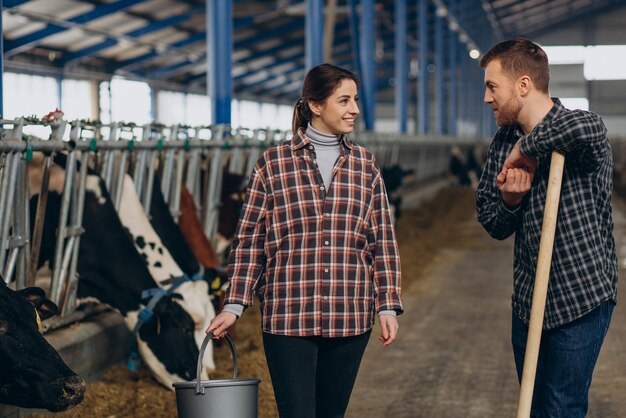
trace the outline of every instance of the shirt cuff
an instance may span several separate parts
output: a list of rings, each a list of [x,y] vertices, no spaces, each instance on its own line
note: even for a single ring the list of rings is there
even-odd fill
[[[403,314],[403,307],[401,302],[399,294],[395,291],[387,291],[389,292],[379,294],[377,295],[375,308],[378,313],[391,310],[395,312],[397,316]]]
[[[388,315],[397,316],[397,312],[394,310],[383,310],[378,313],[379,316],[384,315]]]
[[[234,314],[239,318],[242,314],[244,309],[244,306],[239,304],[226,304],[223,309],[222,312],[228,312]]]
[[[508,216],[516,216],[519,212],[522,204],[518,205],[515,209],[509,209],[504,203],[502,199],[502,197],[500,197],[498,204],[500,211],[504,214]]]

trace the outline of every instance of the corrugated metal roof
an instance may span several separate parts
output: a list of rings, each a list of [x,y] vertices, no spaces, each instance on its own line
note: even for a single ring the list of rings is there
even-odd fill
[[[8,68],[16,61],[32,63],[34,69],[46,67],[55,71],[90,72],[128,75],[137,78],[204,90],[206,67],[206,34],[205,3],[201,0],[5,0],[3,15],[5,47],[5,62]],[[281,100],[290,100],[295,97],[304,72],[304,2],[286,0],[272,1],[234,0],[234,35],[233,72],[235,93],[243,93]],[[606,12],[612,8],[626,4],[625,0],[458,0],[454,9],[449,11],[458,21],[463,31],[483,50],[499,40],[521,35],[532,36],[568,22]],[[392,95],[394,35],[394,1],[381,0],[376,3],[378,64],[377,69],[379,91]],[[333,63],[351,68],[353,62],[346,0],[339,0],[336,19]],[[417,33],[417,7],[414,1],[409,8],[409,55],[415,57],[418,44]],[[429,10],[429,20],[434,21],[436,8],[449,5],[450,1],[432,0]]]

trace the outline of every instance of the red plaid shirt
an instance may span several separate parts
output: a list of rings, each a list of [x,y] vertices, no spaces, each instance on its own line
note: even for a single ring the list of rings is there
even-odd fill
[[[225,302],[250,306],[255,292],[259,295],[263,318],[262,331],[278,335],[339,337],[359,335],[372,328],[375,313],[384,310],[403,311],[400,296],[400,260],[383,181],[373,155],[364,148],[352,143],[344,136],[341,141],[341,154],[333,170],[330,190],[326,190],[316,163],[315,149],[301,130],[292,140],[270,148],[260,157],[251,175],[245,202],[230,255],[229,266],[230,285]]]

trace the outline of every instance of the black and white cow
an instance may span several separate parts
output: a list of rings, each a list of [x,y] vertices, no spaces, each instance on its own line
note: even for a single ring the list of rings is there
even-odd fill
[[[178,225],[174,220],[165,201],[161,190],[159,177],[155,175],[150,208],[150,222],[156,232],[161,239],[164,245],[170,252],[174,260],[189,277],[206,280],[208,286],[210,298],[216,311],[220,308],[219,299],[225,284],[227,283],[227,270],[220,266],[217,257],[210,241],[206,238],[202,225],[197,217],[195,205],[191,196],[185,187],[181,186],[180,216]]]
[[[141,296],[144,290],[158,287],[138,252],[132,239],[122,224],[101,178],[90,170],[87,179],[83,221],[84,233],[81,237],[77,270],[79,277],[78,295],[79,303],[92,300],[107,304],[120,311],[129,329],[133,329],[138,320],[138,312],[149,302]],[[154,317],[140,329],[137,341],[140,355],[157,380],[171,390],[171,383],[194,379],[199,349],[194,337],[195,324],[189,313],[178,303],[181,295],[175,294],[161,299],[154,309]],[[64,156],[58,154],[51,169],[50,184],[39,266],[46,261],[52,262],[59,215],[62,188],[65,175]],[[41,183],[40,166],[32,163],[29,172],[30,191],[37,192]],[[31,218],[36,207],[36,196],[31,201]]]
[[[170,252],[152,226],[137,195],[133,181],[129,175],[124,175],[123,188],[118,214],[122,223],[129,232],[133,238],[136,248],[144,259],[151,274],[160,287],[167,289],[171,284],[172,280],[183,277],[185,274],[175,261]],[[208,294],[208,283],[202,279],[195,281],[185,281],[176,290],[183,298],[180,303],[194,320],[196,341],[200,346],[205,336],[204,330],[208,327],[211,319],[215,316],[215,311]],[[215,369],[212,346],[208,345],[203,361],[205,376],[208,376],[208,371]]]
[[[220,311],[223,306],[224,296],[228,281],[226,268],[221,267],[220,262],[211,242],[204,233],[204,229],[197,215],[196,207],[192,196],[185,186],[181,187],[180,214],[178,225],[179,230],[198,261],[204,267],[204,278],[209,285],[209,292],[215,311]],[[229,333],[234,337],[234,326],[229,329]]]
[[[57,306],[47,299],[43,290],[39,288],[28,288],[17,291],[11,290],[0,276],[0,403],[27,408],[44,408],[54,412],[66,410],[78,404],[83,400],[85,389],[85,382],[70,369],[51,345],[46,341],[41,333],[41,321],[57,313]]]
[[[161,182],[159,176],[155,175],[152,191],[150,209],[150,222],[163,244],[169,251],[176,262],[184,273],[191,277],[197,274],[200,270],[200,265],[192,249],[187,242],[180,229],[173,218],[166,203],[160,187]]]

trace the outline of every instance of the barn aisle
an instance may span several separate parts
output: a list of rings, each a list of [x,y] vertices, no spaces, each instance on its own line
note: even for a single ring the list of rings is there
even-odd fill
[[[384,349],[373,338],[365,356],[346,417],[481,418],[515,416],[518,388],[510,342],[510,296],[512,289],[512,261],[513,239],[501,242],[491,239],[476,221],[471,201],[463,197],[458,204],[466,207],[467,218],[450,224],[441,248],[425,271],[416,271],[411,260],[423,256],[411,248],[408,226],[399,228],[405,282],[404,297],[406,312],[400,319],[400,339],[394,347]],[[624,417],[626,401],[622,395],[626,380],[626,312],[620,303],[614,313],[612,325],[596,368],[590,399],[590,418]],[[617,242],[621,265],[626,257],[626,229],[624,201],[614,204]]]

